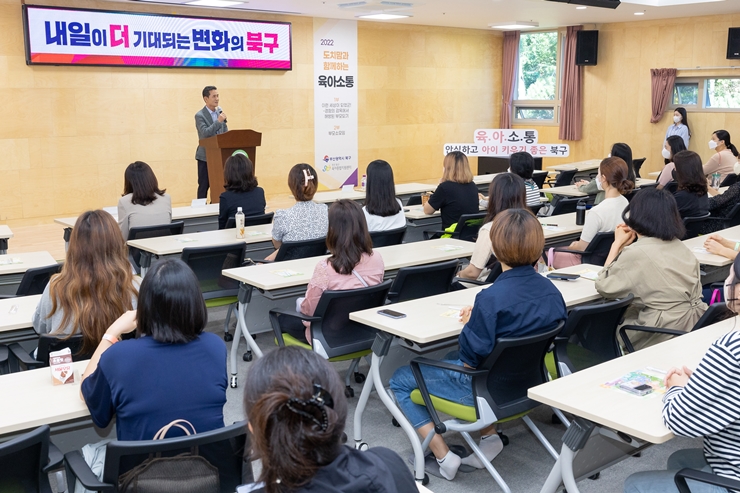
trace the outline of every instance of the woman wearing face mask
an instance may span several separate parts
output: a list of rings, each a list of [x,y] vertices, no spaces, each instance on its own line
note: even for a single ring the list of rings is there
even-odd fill
[[[720,183],[729,174],[734,173],[734,166],[737,161],[738,155],[738,150],[731,142],[729,133],[725,130],[717,130],[712,135],[712,140],[708,141],[709,148],[716,152],[703,167],[703,171],[706,176],[711,175],[716,172],[720,173]]]
[[[630,147],[625,143],[614,143],[607,158],[615,157],[620,158],[627,164],[627,179],[635,184],[636,178],[633,166],[632,152]],[[582,180],[576,183],[578,190],[589,195],[596,195],[593,205],[597,205],[605,199],[605,191],[602,187],[598,179],[594,179],[590,181]]]
[[[687,150],[684,143],[683,139],[678,136],[674,135],[667,138],[662,151],[662,156],[666,159],[667,163],[661,172],[657,180],[658,183],[657,188],[662,189],[672,181],[674,181],[674,175],[675,165],[673,162],[673,157],[680,152]]]
[[[684,142],[685,149],[688,149],[691,134],[688,122],[686,109],[682,107],[679,107],[675,109],[673,117],[673,124],[669,126],[666,132],[665,140],[667,141],[669,137],[675,135],[681,137]],[[665,164],[668,164],[668,158],[664,157],[666,160]]]

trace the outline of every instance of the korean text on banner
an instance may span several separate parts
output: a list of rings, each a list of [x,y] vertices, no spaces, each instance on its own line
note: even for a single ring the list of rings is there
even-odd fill
[[[487,144],[483,145],[468,143],[448,143],[443,146],[443,151],[444,155],[454,151],[459,151],[470,157],[474,156],[495,157],[507,157],[517,152],[527,152],[535,157],[569,157],[569,145],[565,144],[543,144],[543,143],[528,145],[524,143],[516,145],[508,144]]]
[[[345,185],[358,185],[358,170],[357,57],[357,21],[340,20],[314,19],[314,104],[315,164],[319,177],[320,189],[338,189]]]

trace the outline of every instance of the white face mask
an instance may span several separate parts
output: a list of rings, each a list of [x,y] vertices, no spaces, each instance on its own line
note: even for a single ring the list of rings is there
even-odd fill
[[[716,149],[717,145],[718,147],[718,142],[714,141],[715,140],[710,140],[708,144],[709,145],[709,149],[712,150]]]
[[[609,153],[607,156],[607,158],[611,158],[613,156]]]
[[[600,191],[604,191],[602,183],[601,175],[598,175],[595,180],[596,180],[597,189]]]
[[[740,175],[740,162],[736,162],[733,169],[734,173]]]
[[[666,159],[671,159],[671,152],[668,150],[664,148],[662,150],[662,156]]]
[[[682,119],[682,117],[677,115],[674,115],[673,119],[674,123],[679,123]]]

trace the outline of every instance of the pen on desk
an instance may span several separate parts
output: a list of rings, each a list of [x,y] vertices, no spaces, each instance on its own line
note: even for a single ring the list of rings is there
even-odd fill
[[[559,226],[556,224],[544,224],[543,222],[542,226],[557,227]]]
[[[18,305],[16,304],[14,305],[12,305],[8,313],[11,314],[13,314],[17,312],[18,310]]]

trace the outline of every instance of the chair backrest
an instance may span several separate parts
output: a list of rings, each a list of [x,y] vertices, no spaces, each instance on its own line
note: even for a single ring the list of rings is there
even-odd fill
[[[244,456],[244,450],[247,442],[246,431],[246,422],[242,421],[219,429],[193,435],[155,441],[113,441],[107,444],[102,482],[117,485],[120,476],[140,464],[151,455],[160,454],[165,458],[188,452],[203,457],[219,471],[221,491],[235,491],[237,486],[243,483],[242,475],[245,471],[247,477],[251,476],[251,466]]]
[[[566,214],[576,212],[577,205],[581,198],[575,197],[577,198],[562,198],[555,203],[551,216]]]
[[[283,242],[280,247],[276,256],[275,261],[279,261],[292,260],[312,257],[325,255],[327,251],[326,242],[326,237],[316,239],[299,241]]]
[[[538,204],[540,205],[531,205],[527,207],[532,211],[533,215],[537,215],[539,211],[543,206],[543,204]]]
[[[640,171],[643,165],[646,160],[646,158],[639,158],[637,159],[633,159],[633,167],[635,174],[636,178],[641,178],[640,173]]]
[[[42,294],[50,280],[51,276],[60,272],[63,264],[53,264],[49,266],[28,269],[24,274],[22,278],[16,293],[17,296],[26,296]]]
[[[697,237],[701,234],[703,229],[702,226],[710,216],[709,212],[702,216],[682,218],[686,229],[686,236],[683,238],[684,240]]]
[[[724,222],[724,229],[740,225],[740,203],[737,203],[731,210],[727,215]]]
[[[614,232],[601,232],[596,234],[581,255],[582,263],[597,265],[603,266],[609,253],[611,246],[614,241]]]
[[[422,205],[422,203],[421,194],[417,194],[409,196],[406,206],[409,206]]]
[[[246,253],[246,243],[239,242],[226,245],[189,248],[183,248],[181,258],[193,271],[198,279],[204,299],[211,299],[238,295],[239,282],[222,275],[222,270],[239,267],[243,264]]]
[[[245,216],[245,227],[267,224],[273,223],[274,212],[258,215]],[[224,229],[232,229],[236,227],[235,217],[233,216],[228,218]]]
[[[692,331],[698,330],[707,326],[732,317],[736,314],[730,310],[725,302],[711,304],[700,319],[699,319],[691,330]]]
[[[720,184],[720,187],[726,187],[730,186],[734,184],[738,181],[738,175],[734,173],[729,173],[725,178]]]
[[[468,214],[461,215],[458,221],[455,229],[456,237],[461,240],[475,242],[477,238],[480,228],[483,224],[483,221],[486,215],[485,211],[480,213]]]
[[[490,271],[484,283],[492,283],[496,281],[496,280],[503,272],[501,263],[497,260],[495,260],[489,264]]]
[[[539,333],[515,338],[502,338],[496,340],[493,350],[480,366],[480,369],[487,370],[487,374],[473,378],[472,384],[478,397],[484,397],[499,420],[533,409],[540,404],[527,398],[528,389],[546,382],[545,355],[553,340],[561,330],[563,325],[563,321]]]
[[[70,348],[72,355],[74,361],[83,361],[92,357],[92,353],[81,353],[83,339],[81,334],[76,334],[66,338],[57,335],[43,334],[39,337],[37,353],[35,359],[45,367],[49,366],[49,353],[58,351],[66,348]]]
[[[373,248],[396,245],[401,244],[405,235],[406,230],[406,226],[390,230],[370,232]]]
[[[549,173],[547,171],[541,172],[539,172],[535,171],[532,176],[532,179],[538,187],[538,188],[542,189],[544,185],[544,183]]]
[[[670,182],[664,186],[664,190],[666,190],[672,194],[674,194],[677,192],[677,188],[678,184],[675,180]]]
[[[576,307],[570,310],[568,318],[562,331],[555,340],[554,349],[554,356],[559,376],[564,376],[621,356],[621,351],[617,341],[617,328],[622,321],[625,312],[635,297],[631,294],[624,298],[598,304]]]
[[[410,267],[399,268],[387,298],[394,303],[445,293],[450,290],[451,283],[459,266],[459,262],[456,260]]]
[[[48,462],[48,457],[50,433],[49,425],[44,425],[32,431],[0,444],[0,491],[7,492],[51,492],[48,477],[43,471]]]
[[[555,180],[554,187],[567,186],[572,184],[573,179],[578,171],[579,170],[569,170],[567,171],[560,171]]]
[[[311,323],[311,334],[314,351],[326,358],[349,354],[369,349],[374,341],[376,330],[367,326],[350,320],[349,314],[356,311],[384,306],[391,284],[389,280],[377,285],[364,288],[338,291],[326,291],[322,294],[315,311],[314,316],[321,317],[321,321]]]
[[[184,221],[177,221],[167,224],[137,227],[130,228],[127,240],[133,240],[182,234],[184,229]],[[139,249],[129,246],[128,248],[130,257],[137,269],[140,268],[140,259],[141,253]]]

